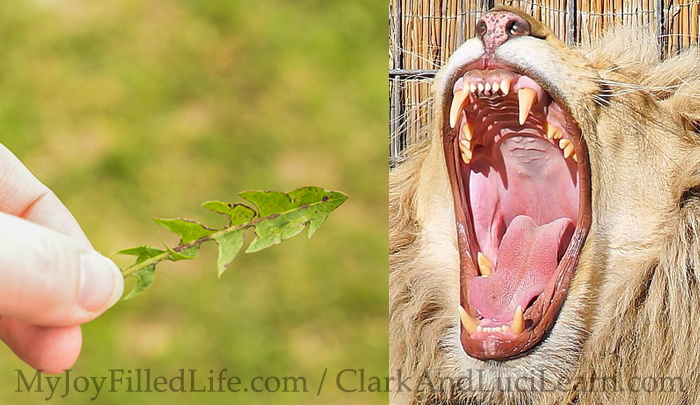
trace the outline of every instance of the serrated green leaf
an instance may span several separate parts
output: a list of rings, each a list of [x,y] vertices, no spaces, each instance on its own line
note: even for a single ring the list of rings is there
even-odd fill
[[[188,243],[209,235],[215,232],[215,230],[207,228],[198,222],[186,219],[160,219],[156,218],[155,220],[160,226],[177,234],[181,237],[180,245]]]
[[[142,263],[144,261],[152,258],[161,254],[166,253],[165,251],[159,250],[146,245],[128,249],[124,249],[116,252],[113,254],[132,255],[138,256],[136,260],[136,264]]]
[[[124,299],[130,299],[150,287],[153,283],[156,264],[164,260],[176,261],[196,258],[202,243],[214,239],[220,248],[217,263],[219,278],[241,249],[247,229],[255,228],[256,237],[245,252],[255,252],[271,246],[299,233],[309,224],[308,237],[311,237],[327,218],[328,214],[342,204],[348,197],[344,193],[329,191],[316,187],[304,187],[288,193],[261,191],[250,191],[239,194],[244,198],[258,206],[258,212],[243,204],[230,204],[218,201],[211,201],[202,205],[206,208],[228,217],[230,225],[222,229],[211,229],[198,222],[186,219],[155,219],[159,225],[179,235],[181,239],[177,247],[171,249],[163,240],[165,251],[146,246],[122,250],[116,253],[137,256],[136,263],[121,271],[125,277],[132,276],[137,278],[137,285]]]
[[[256,212],[252,209],[242,204],[232,204],[219,201],[210,201],[203,204],[203,206],[211,211],[224,215],[229,218],[229,227],[243,224],[249,222],[255,218]]]
[[[217,262],[218,272],[218,277],[220,278],[227,268],[228,264],[236,257],[242,246],[246,229],[245,228],[241,228],[232,232],[223,234],[214,238],[218,245],[219,249],[219,253]]]
[[[169,260],[174,261],[193,259],[197,257],[198,251],[200,245],[196,245],[190,248],[184,250],[180,252],[178,252],[169,247],[163,239],[161,238],[162,243],[170,254]]]
[[[339,206],[347,199],[347,195],[339,192],[327,191],[317,187],[304,187],[288,193],[260,191],[251,191],[240,193],[241,197],[255,204],[258,208],[261,217],[266,217],[255,224],[257,236],[248,248],[245,253],[256,252],[278,243],[301,232],[308,223],[310,225],[308,234],[310,238],[323,223],[330,212]]]
[[[130,293],[122,299],[127,300],[133,298],[152,286],[155,276],[155,263],[134,272],[130,276],[137,278],[137,282],[136,286],[132,289]]]

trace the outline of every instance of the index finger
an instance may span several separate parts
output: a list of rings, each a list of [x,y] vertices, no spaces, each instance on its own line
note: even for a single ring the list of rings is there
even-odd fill
[[[0,143],[0,211],[26,219],[56,231],[72,238],[88,247],[93,248],[88,239],[73,216],[53,192],[36,178],[19,160],[9,149]]]

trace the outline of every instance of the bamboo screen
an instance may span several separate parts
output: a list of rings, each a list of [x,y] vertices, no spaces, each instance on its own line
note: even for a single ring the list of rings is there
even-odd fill
[[[603,33],[605,29],[615,23],[633,21],[643,24],[659,33],[659,41],[667,54],[673,54],[681,49],[698,43],[699,13],[700,0],[471,0],[390,0],[389,16],[390,26],[389,72],[390,112],[390,164],[400,159],[404,148],[419,137],[420,129],[426,124],[430,108],[430,87],[435,73],[458,46],[473,35],[477,18],[493,6],[505,4],[521,8],[550,26],[560,39],[572,43],[593,39]]]

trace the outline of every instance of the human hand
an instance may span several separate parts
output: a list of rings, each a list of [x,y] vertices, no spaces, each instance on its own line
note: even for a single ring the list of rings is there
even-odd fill
[[[117,302],[123,293],[124,281],[118,266],[107,258],[96,252],[72,215],[53,193],[33,176],[25,166],[4,146],[0,145],[0,337],[18,357],[34,368],[49,374],[59,373],[73,365],[79,355],[82,343],[81,324],[94,319]]]

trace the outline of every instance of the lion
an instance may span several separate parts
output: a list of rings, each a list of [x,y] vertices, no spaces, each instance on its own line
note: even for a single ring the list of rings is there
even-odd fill
[[[700,403],[700,298],[700,51],[692,48],[664,60],[654,33],[639,27],[617,27],[595,43],[568,48],[544,25],[519,10],[501,6],[485,14],[476,25],[477,36],[464,42],[443,67],[434,82],[434,112],[427,139],[410,147],[407,159],[390,172],[390,359],[392,404],[685,404]]]

